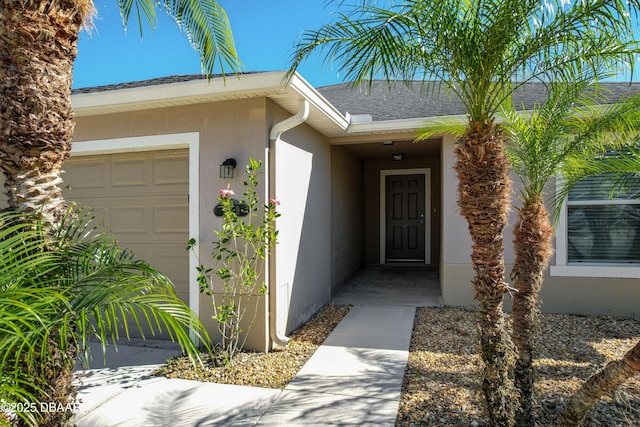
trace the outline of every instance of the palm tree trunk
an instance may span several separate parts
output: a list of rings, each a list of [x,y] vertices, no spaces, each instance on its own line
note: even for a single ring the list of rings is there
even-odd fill
[[[514,413],[513,387],[508,377],[515,353],[506,329],[503,307],[503,297],[508,288],[505,279],[503,231],[507,221],[511,188],[508,162],[504,152],[504,139],[499,129],[489,120],[470,123],[465,135],[458,140],[455,147],[457,159],[455,167],[459,181],[459,196],[458,203],[461,213],[467,220],[472,242],[472,261],[475,272],[473,283],[475,299],[479,301],[478,318],[480,333],[481,356],[484,364],[482,384],[490,425],[499,426],[513,425]]]
[[[579,426],[588,411],[597,401],[601,396],[612,391],[629,378],[640,373],[640,340],[635,346],[624,355],[622,359],[610,362],[601,370],[588,378],[581,388],[571,397],[565,409],[557,426],[564,427]]]
[[[74,127],[71,94],[73,64],[76,57],[79,32],[93,11],[93,2],[89,0],[0,0],[0,167],[4,175],[8,209],[19,211],[39,211],[45,227],[55,227],[61,222],[65,211],[65,202],[61,193],[61,164],[70,154]],[[58,356],[41,361],[48,386],[48,396],[42,396],[41,401],[59,404],[63,407],[75,400],[75,388],[71,384],[74,359],[78,350],[61,351],[53,339],[49,345],[51,353]],[[68,410],[43,414],[39,425],[66,425],[72,415]]]
[[[516,424],[521,427],[534,426],[535,422],[533,415],[533,403],[535,379],[535,372],[533,368],[533,359],[537,356],[538,350],[539,316],[540,312],[539,292],[542,286],[544,273],[553,250],[552,243],[554,231],[549,219],[549,214],[541,196],[531,200],[525,201],[524,206],[519,209],[519,219],[514,228],[516,257],[511,275],[516,291],[513,303],[512,315],[513,321],[513,340],[518,352],[514,374],[515,387],[520,391],[520,404],[516,419]]]
[[[9,209],[21,211],[41,210],[46,223],[55,224],[64,210],[64,200],[61,194],[61,164],[70,155],[73,130],[73,113],[70,96],[71,92],[73,63],[76,57],[78,35],[83,24],[93,9],[93,3],[88,0],[62,0],[58,1],[36,0],[0,0],[0,120],[2,132],[0,136],[0,167],[4,173]]]
[[[39,397],[41,403],[36,406],[39,427],[56,427],[73,425],[72,420],[74,413],[73,408],[80,403],[77,399],[77,387],[73,385],[73,371],[78,352],[73,333],[69,334],[66,340],[68,344],[67,348],[62,348],[55,332],[48,340],[48,349],[50,353],[50,357],[42,361],[42,365],[36,365],[31,372],[35,378],[41,377],[40,382],[33,384],[49,394]],[[36,388],[30,389],[26,387],[29,392],[36,396],[40,393]],[[21,427],[26,427],[30,424],[20,419],[17,424]],[[43,410],[43,404],[47,407],[51,404],[56,405],[55,409],[49,409]]]

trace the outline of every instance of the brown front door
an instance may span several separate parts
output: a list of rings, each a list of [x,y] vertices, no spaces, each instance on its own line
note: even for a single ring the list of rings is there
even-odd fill
[[[390,175],[386,177],[386,261],[425,261],[425,174],[412,174],[410,175]]]

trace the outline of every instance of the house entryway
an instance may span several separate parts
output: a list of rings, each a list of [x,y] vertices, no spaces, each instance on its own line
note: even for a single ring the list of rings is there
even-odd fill
[[[439,280],[438,268],[433,266],[418,266],[402,265],[396,266],[387,264],[378,266],[365,266],[336,288],[331,303],[339,304],[424,307],[442,306],[442,297]]]
[[[431,261],[431,172],[430,168],[416,168],[412,169],[380,170],[380,263],[399,262],[417,262],[429,265]]]

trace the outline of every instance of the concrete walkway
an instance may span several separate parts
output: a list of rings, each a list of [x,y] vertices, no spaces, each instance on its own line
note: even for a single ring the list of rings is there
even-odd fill
[[[83,402],[75,420],[77,427],[124,426],[240,426],[323,425],[338,426],[361,425],[394,426],[396,417],[416,307],[388,306],[354,306],[304,366],[297,376],[284,390],[216,384],[185,380],[150,377],[150,373],[167,359],[180,353],[176,348],[160,348],[120,346],[118,353],[108,352],[106,367],[85,371],[79,395]],[[93,361],[94,367],[102,361]]]

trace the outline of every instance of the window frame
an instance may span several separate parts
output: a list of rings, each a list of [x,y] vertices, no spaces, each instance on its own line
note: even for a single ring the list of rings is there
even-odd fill
[[[555,265],[550,265],[550,276],[557,276],[586,277],[603,278],[640,278],[640,263],[633,264],[611,263],[596,263],[590,262],[572,263],[568,262],[568,195],[563,202],[560,209],[560,213],[556,227],[556,238]],[[596,204],[608,205],[615,204],[629,204],[624,200],[613,200],[605,202],[589,204]],[[561,187],[563,182],[562,177],[556,177],[557,188]]]

